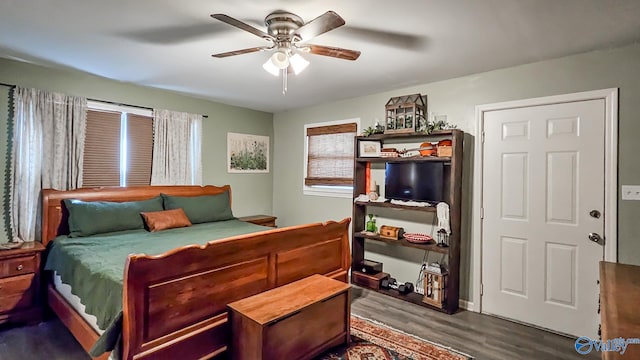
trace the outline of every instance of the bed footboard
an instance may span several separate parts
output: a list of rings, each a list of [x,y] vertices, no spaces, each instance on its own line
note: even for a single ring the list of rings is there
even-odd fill
[[[169,358],[194,359],[214,357],[225,352],[230,342],[230,331],[227,319],[226,304],[305,277],[314,274],[323,274],[346,282],[350,261],[348,230],[350,218],[338,222],[318,223],[271,230],[215,241],[203,246],[194,245],[176,249],[158,256],[132,255],[128,258],[124,278],[123,359],[165,359]]]

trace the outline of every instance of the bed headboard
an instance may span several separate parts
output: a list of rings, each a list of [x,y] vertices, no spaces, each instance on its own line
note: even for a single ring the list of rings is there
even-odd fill
[[[231,202],[231,189],[229,185],[225,185],[221,187],[209,185],[205,186],[150,186],[116,187],[85,188],[66,191],[47,189],[42,190],[42,242],[45,246],[57,236],[69,233],[68,222],[68,212],[64,206],[63,200],[68,199],[79,199],[85,201],[111,201],[118,202],[143,200],[152,198],[158,196],[162,193],[175,196],[189,196],[212,195],[219,194],[228,191]]]

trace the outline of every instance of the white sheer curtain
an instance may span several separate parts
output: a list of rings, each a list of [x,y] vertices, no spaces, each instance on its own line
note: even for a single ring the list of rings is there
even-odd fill
[[[37,89],[31,89],[16,87],[14,91],[14,121],[13,125],[12,162],[10,210],[11,230],[14,241],[33,241],[39,239],[40,190],[44,188],[53,188],[61,190],[75,189],[82,186],[83,149],[85,133],[87,102],[86,98],[69,96]]]
[[[151,185],[202,185],[202,172],[201,151],[202,115],[155,109],[154,114],[154,140]]]

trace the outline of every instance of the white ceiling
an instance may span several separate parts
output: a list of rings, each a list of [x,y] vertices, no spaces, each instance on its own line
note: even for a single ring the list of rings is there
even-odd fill
[[[370,94],[500,68],[599,49],[614,47],[640,41],[640,0],[400,0],[392,1],[352,0],[348,1],[294,0],[269,1],[259,0],[216,1],[206,0],[1,0],[0,5],[0,56],[50,66],[72,68],[112,79],[176,91],[229,104],[272,112]],[[266,15],[278,9],[294,12],[307,22],[331,9],[346,19],[346,25],[316,38],[311,43],[360,50],[363,54],[354,62],[307,54],[310,65],[301,75],[289,77],[289,93],[281,95],[281,81],[264,71],[261,66],[270,54],[260,52],[219,59],[209,56],[214,53],[265,45],[267,41],[211,18],[210,14],[222,12],[266,31],[263,20]]]

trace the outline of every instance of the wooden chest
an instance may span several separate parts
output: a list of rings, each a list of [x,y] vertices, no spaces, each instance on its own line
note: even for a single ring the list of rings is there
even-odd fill
[[[310,359],[330,348],[349,341],[350,295],[350,285],[319,275],[313,275],[301,280],[228,304],[232,333],[232,344],[231,353],[232,359]]]

